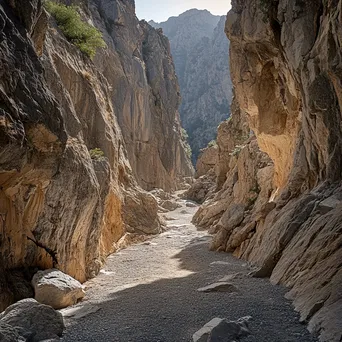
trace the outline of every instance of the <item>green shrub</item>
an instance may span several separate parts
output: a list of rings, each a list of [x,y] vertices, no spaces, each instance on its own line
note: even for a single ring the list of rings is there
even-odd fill
[[[210,147],[208,148],[215,146],[217,146],[217,143],[215,139],[213,140],[212,140],[208,143],[207,147]]]
[[[187,141],[187,140],[189,137],[187,131],[183,128],[181,128],[181,137],[183,141]]]
[[[105,156],[103,151],[99,148],[94,148],[89,151],[91,159],[96,160],[98,160],[104,158],[104,156]]]
[[[44,2],[44,5],[47,10],[55,19],[58,26],[69,41],[75,45],[85,54],[92,58],[96,55],[96,48],[105,47],[106,45],[102,37],[102,33],[97,29],[91,25],[83,21],[82,20],[80,15],[77,10],[78,10],[78,6],[68,6],[48,0]]]

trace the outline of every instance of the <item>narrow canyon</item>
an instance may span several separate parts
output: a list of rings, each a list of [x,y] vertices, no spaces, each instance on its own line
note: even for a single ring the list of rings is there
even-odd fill
[[[183,341],[342,342],[342,0],[232,0],[227,16],[212,15],[208,10],[190,9],[161,23],[137,19],[135,0],[0,0],[0,341],[59,341],[178,342]]]

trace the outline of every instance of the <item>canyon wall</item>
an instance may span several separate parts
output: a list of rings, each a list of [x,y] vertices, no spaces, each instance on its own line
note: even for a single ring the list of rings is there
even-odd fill
[[[342,2],[337,0],[314,1],[281,0],[276,1],[244,0],[235,0],[227,17],[226,31],[230,40],[230,64],[235,93],[231,120],[220,125],[218,136],[218,157],[216,163],[216,193],[210,196],[195,215],[194,222],[202,228],[209,228],[215,235],[210,248],[230,252],[260,267],[253,276],[270,277],[273,283],[286,285],[289,289],[287,297],[293,300],[295,308],[301,313],[301,320],[306,321],[311,332],[320,335],[320,341],[340,341],[342,328],[342,223],[341,150],[342,144],[341,103],[342,56],[341,52]]]
[[[117,25],[116,33],[124,39],[136,38],[132,45],[114,42],[99,14],[101,7],[99,2],[80,1],[82,16],[102,30],[107,47],[98,51],[94,62],[67,40],[56,25],[55,21],[43,8],[40,0],[1,0],[0,5],[0,213],[0,310],[14,300],[20,299],[20,290],[6,284],[12,270],[33,267],[50,268],[54,264],[46,250],[57,253],[58,268],[81,281],[96,275],[106,256],[117,249],[126,233],[155,234],[161,231],[161,224],[157,215],[158,205],[154,197],[141,189],[138,183],[146,188],[161,187],[167,190],[177,186],[178,180],[192,173],[192,168],[183,146],[177,110],[179,99],[173,65],[166,38],[145,23],[139,23],[134,13],[134,2],[108,1],[106,11],[127,21],[109,24]],[[151,54],[143,50],[152,46],[156,50]],[[32,240],[45,247],[39,249]],[[133,134],[134,143],[127,138]],[[142,178],[135,178],[138,171]],[[13,282],[20,287],[20,281]],[[122,124],[127,118],[127,126]]]
[[[172,54],[174,58],[177,75],[179,80],[182,97],[182,101],[180,109],[181,121],[189,136],[189,143],[192,149],[194,162],[196,161],[201,149],[206,147],[209,142],[216,138],[217,127],[220,122],[228,118],[230,112],[229,108],[232,96],[232,85],[229,72],[228,55],[229,42],[224,32],[225,16],[215,16],[205,10],[192,9],[176,17],[169,18],[166,22],[158,23],[150,22],[155,27],[162,28],[163,32],[170,40]]]

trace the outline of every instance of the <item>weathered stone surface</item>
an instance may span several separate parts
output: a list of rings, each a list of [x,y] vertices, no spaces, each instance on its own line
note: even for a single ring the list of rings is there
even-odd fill
[[[208,147],[204,149],[202,149],[196,163],[196,169],[195,178],[205,175],[212,169],[214,169],[216,165],[218,156],[218,149],[219,149],[217,145],[213,145],[215,146]]]
[[[3,325],[10,326],[16,330],[18,334],[22,337],[22,341],[28,341],[37,342],[45,340],[58,338],[61,337],[64,329],[64,324],[62,315],[49,306],[40,304],[34,299],[24,299],[8,307],[5,311],[0,314],[0,330]]]
[[[252,319],[249,315],[236,321],[230,321],[226,319],[214,318],[193,335],[193,342],[233,342],[237,341],[241,338],[250,334],[248,327],[248,321]]]
[[[56,269],[50,269],[52,270],[39,271],[35,274],[32,280],[32,284],[35,292],[35,299],[40,303],[48,305],[56,309],[61,309],[75,304],[84,297],[85,293],[82,285],[78,281],[66,274]]]
[[[340,125],[342,104],[341,73],[341,17],[336,10],[342,7],[341,1],[323,1],[301,2],[293,0],[265,1],[263,7],[258,0],[232,1],[232,8],[227,17],[226,30],[230,39],[230,52],[232,78],[235,88],[235,98],[232,109],[232,120],[220,126],[218,139],[219,153],[217,167],[217,193],[199,209],[193,220],[199,227],[214,229],[229,205],[243,203],[246,207],[243,221],[230,234],[220,228],[214,239],[216,249],[229,251],[259,266],[254,276],[270,276],[273,283],[282,283],[290,288],[288,295],[301,315],[301,320],[309,322],[309,329],[313,332],[319,334],[322,341],[339,341],[342,335],[340,327],[342,282],[340,275],[341,267],[341,202],[342,198],[341,175],[342,130]],[[257,139],[248,138],[237,144],[234,128],[245,130],[247,124],[254,133]]]
[[[102,72],[112,89],[112,105],[121,128],[127,154],[134,175],[140,185],[146,190],[161,188],[168,191],[176,189],[182,177],[193,176],[193,168],[184,149],[185,145],[181,138],[181,129],[178,109],[180,102],[180,91],[171,55],[169,41],[160,31],[153,28],[144,21],[139,21],[135,15],[135,9],[132,4],[109,0],[95,0],[96,6],[91,6],[91,18],[101,30],[109,47],[114,47],[103,51],[99,51],[94,61],[98,69]]]
[[[176,17],[172,17],[164,23],[151,23],[154,27],[162,28],[163,32],[170,40],[172,52],[182,95],[182,103],[180,109],[182,123],[189,136],[189,142],[193,152],[193,160],[196,161],[201,149],[206,147],[208,143],[216,137],[216,129],[220,122],[228,118],[230,112],[229,107],[232,96],[232,89],[227,59],[229,43],[226,38],[224,32],[225,16],[215,16],[204,10],[191,9]]]
[[[200,177],[195,180],[195,181],[187,191],[183,194],[183,198],[194,201],[195,202],[201,204],[213,194],[216,188],[216,176],[214,170],[210,170],[207,174]]]
[[[107,49],[99,49],[93,62],[63,36],[53,20],[44,10],[38,0],[12,0],[2,2],[0,9],[0,66],[1,72],[0,87],[0,261],[6,269],[35,266],[45,270],[54,266],[52,260],[43,248],[38,248],[27,236],[56,252],[59,269],[82,282],[98,273],[106,256],[117,249],[126,232],[154,234],[160,232],[161,226],[158,216],[158,206],[154,197],[141,190],[135,178],[139,174],[138,182],[146,188],[161,187],[167,190],[176,187],[184,176],[191,176],[193,171],[185,152],[177,110],[179,103],[178,86],[166,37],[136,18],[132,2],[97,0],[91,3],[75,1],[84,11],[85,18],[101,30],[107,43]],[[1,300],[7,305],[14,300],[5,279],[0,279]],[[114,22],[121,23],[114,28],[109,25]],[[98,148],[101,153],[94,153]]]
[[[160,204],[162,208],[166,209],[168,211],[172,211],[182,206],[180,204],[170,200],[166,200],[166,201],[161,202],[161,204]]]
[[[213,283],[209,285],[198,289],[199,292],[230,292],[228,293],[238,292],[238,290],[236,286],[231,283],[227,282],[216,282],[218,283]]]
[[[24,337],[20,336],[18,332],[15,328],[8,324],[3,322],[0,319],[0,341],[5,342],[25,342],[26,340]]]

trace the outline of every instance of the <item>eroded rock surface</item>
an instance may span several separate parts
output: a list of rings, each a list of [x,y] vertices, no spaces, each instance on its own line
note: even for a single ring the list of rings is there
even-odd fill
[[[301,320],[309,322],[309,330],[320,335],[321,341],[340,341],[341,337],[342,294],[341,267],[342,254],[341,241],[341,137],[341,58],[341,1],[324,1],[300,2],[292,0],[268,1],[249,0],[245,1],[235,0],[227,18],[226,28],[230,41],[230,54],[232,78],[235,88],[235,98],[232,109],[232,120],[221,125],[218,132],[219,157],[216,167],[217,191],[214,197],[206,202],[195,215],[194,222],[216,234],[213,241],[215,249],[229,251],[260,266],[257,276],[270,276],[273,283],[283,283],[291,289],[288,294],[301,314]],[[233,230],[221,226],[222,218],[232,206],[241,204],[245,206],[242,220]],[[242,139],[238,143],[238,129]]]
[[[106,255],[118,249],[126,233],[155,234],[162,230],[158,214],[158,205],[154,197],[141,189],[138,183],[147,189],[158,185],[167,190],[176,187],[181,177],[192,175],[192,168],[183,146],[177,109],[179,104],[178,87],[166,37],[143,22],[139,23],[134,12],[134,2],[108,1],[76,1],[81,7],[83,17],[102,31],[108,47],[98,51],[94,61],[81,53],[76,46],[68,42],[39,1],[2,1],[0,8],[0,70],[0,245],[0,270],[32,266],[51,269],[53,262],[47,251],[55,253],[59,269],[82,282],[98,273]],[[6,278],[0,280],[2,309],[14,300]]]
[[[225,16],[215,16],[206,10],[191,9],[176,17],[169,18],[166,22],[158,23],[150,22],[155,27],[162,28],[163,32],[170,40],[172,52],[182,95],[182,103],[180,109],[182,123],[189,136],[189,142],[193,152],[193,161],[195,162],[202,148],[206,147],[211,140],[215,139],[217,127],[220,122],[228,118],[230,112],[229,108],[232,97],[232,87],[227,60],[229,43],[226,38],[224,32]]]
[[[22,341],[28,341],[37,342],[47,340],[58,340],[62,335],[64,328],[64,323],[62,314],[55,310],[51,307],[46,305],[40,304],[35,299],[24,299],[8,307],[5,311],[0,314],[0,333],[8,339],[7,342]]]
[[[40,303],[51,306],[55,309],[61,309],[75,304],[84,297],[85,293],[81,284],[76,280],[64,273],[55,269],[50,269],[52,270],[39,271],[35,274],[32,280],[32,284],[34,288],[35,295],[35,299]]]

